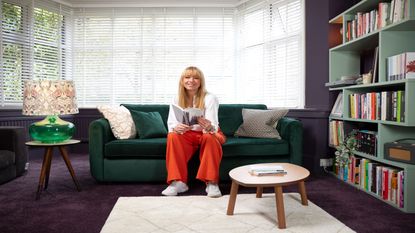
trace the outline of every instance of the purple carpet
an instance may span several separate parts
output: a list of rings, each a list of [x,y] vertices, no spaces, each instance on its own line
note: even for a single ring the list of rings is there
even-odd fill
[[[113,183],[99,184],[90,176],[88,155],[82,154],[74,154],[70,155],[73,167],[82,188],[82,192],[77,192],[69,173],[63,161],[56,153],[53,159],[52,164],[48,189],[42,193],[40,199],[35,202],[35,196],[42,162],[40,158],[30,159],[30,167],[28,172],[23,176],[0,186],[0,233],[50,233],[54,232],[67,233],[92,233],[100,231],[119,196],[158,196],[167,185],[160,183]],[[324,176],[312,176],[306,182],[308,198],[317,205],[357,232],[415,232],[415,214],[407,214],[381,201],[338,180],[330,175]],[[205,195],[204,186],[201,182],[195,181],[189,184],[190,189],[185,195]],[[224,183],[220,185],[223,194],[229,194],[230,188],[230,183]],[[240,187],[240,193],[255,193],[254,189]],[[284,187],[284,192],[291,192],[296,191],[296,187]],[[272,189],[265,189],[264,192],[272,192]]]

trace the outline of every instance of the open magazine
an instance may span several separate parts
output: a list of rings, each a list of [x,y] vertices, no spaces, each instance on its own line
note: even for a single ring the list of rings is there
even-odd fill
[[[177,105],[173,104],[172,103],[172,107],[177,120],[182,123],[191,126],[197,124],[197,118],[200,117],[204,116],[203,110],[202,110],[198,108],[186,108],[184,109]]]

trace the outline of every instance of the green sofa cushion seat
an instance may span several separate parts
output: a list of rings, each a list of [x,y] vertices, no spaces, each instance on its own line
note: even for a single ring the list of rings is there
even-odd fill
[[[289,145],[287,141],[281,139],[267,138],[245,138],[241,137],[237,138],[233,137],[227,137],[227,140],[223,147],[224,156],[228,157],[239,156],[266,156],[285,155],[289,154]]]
[[[242,116],[242,110],[243,108],[254,109],[267,109],[266,105],[260,104],[221,104],[219,107],[218,115],[219,121],[219,125],[223,133],[227,136],[233,136],[235,131],[239,128],[243,121]]]
[[[115,140],[108,142],[105,146],[105,157],[108,158],[130,157],[143,156],[149,156],[153,158],[158,157],[162,159],[165,158],[166,148],[166,138],[151,138],[147,139],[135,139]]]

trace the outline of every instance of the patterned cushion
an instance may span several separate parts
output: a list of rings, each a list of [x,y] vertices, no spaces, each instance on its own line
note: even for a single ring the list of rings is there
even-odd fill
[[[281,109],[263,110],[243,109],[242,114],[243,122],[235,133],[235,136],[247,137],[264,138],[274,138],[281,139],[280,135],[276,129],[277,123],[278,125],[278,120],[285,116],[288,113],[288,109]]]
[[[136,137],[136,128],[129,110],[123,106],[112,106],[104,105],[102,106],[98,106],[98,109],[109,122],[112,131],[114,135],[117,139],[130,139]]]

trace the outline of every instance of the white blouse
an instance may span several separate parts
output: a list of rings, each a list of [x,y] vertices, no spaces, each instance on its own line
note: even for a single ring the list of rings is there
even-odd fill
[[[218,116],[219,102],[216,96],[212,94],[208,93],[207,93],[205,97],[205,108],[204,112],[205,118],[209,120],[214,128],[216,133],[219,127]],[[176,118],[173,109],[172,110],[172,104],[179,105],[178,104],[178,96],[175,96],[172,103],[169,108],[168,122],[167,120],[168,128],[169,132],[173,132],[173,129],[180,123]],[[202,131],[202,127],[200,125],[196,124],[197,125],[193,125],[191,130],[196,131]]]

